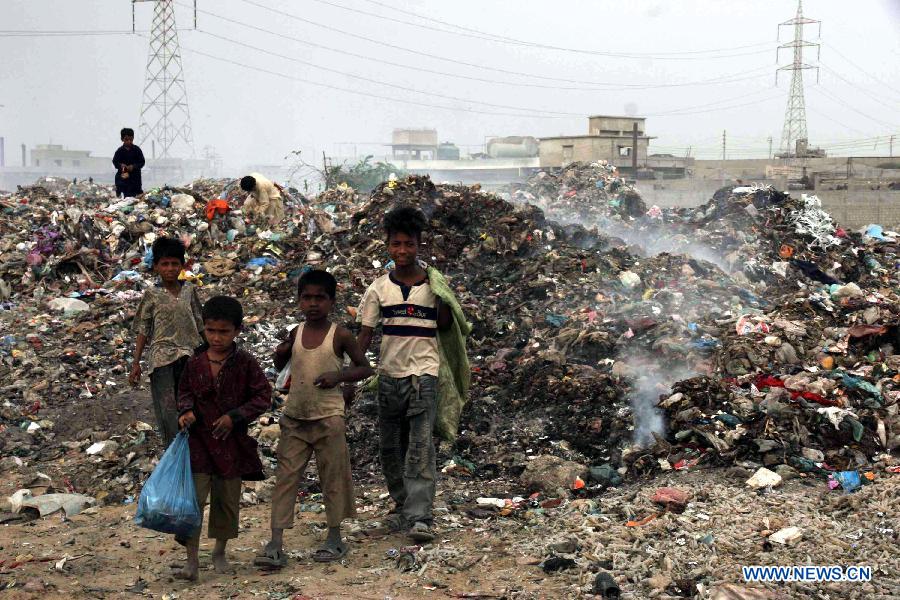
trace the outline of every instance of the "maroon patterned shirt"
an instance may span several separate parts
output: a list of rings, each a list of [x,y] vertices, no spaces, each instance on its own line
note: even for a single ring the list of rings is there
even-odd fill
[[[271,407],[271,387],[257,361],[250,353],[235,346],[235,350],[222,366],[217,377],[213,378],[210,363],[206,352],[195,355],[188,361],[179,384],[179,413],[193,411],[197,420],[190,430],[189,442],[192,472],[214,474],[226,479],[239,477],[245,480],[264,480],[262,464],[257,451],[257,442],[248,435],[248,424]],[[212,425],[220,416],[228,414],[235,425],[225,440],[212,438]]]

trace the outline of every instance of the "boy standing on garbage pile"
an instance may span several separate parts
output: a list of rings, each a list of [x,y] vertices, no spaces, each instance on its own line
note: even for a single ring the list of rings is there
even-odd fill
[[[143,193],[141,175],[141,170],[145,164],[145,160],[141,148],[133,144],[134,138],[134,131],[130,128],[123,128],[120,133],[121,140],[124,144],[116,150],[112,161],[116,169],[115,181],[116,195],[120,197],[140,197]]]
[[[280,371],[290,362],[291,380],[288,398],[280,422],[280,436],[277,453],[277,479],[272,498],[271,520],[272,538],[256,558],[254,565],[273,568],[282,567],[286,564],[283,548],[284,529],[293,527],[294,511],[298,487],[310,458],[314,452],[323,494],[329,535],[324,544],[312,557],[317,562],[331,562],[342,559],[348,552],[348,545],[342,541],[340,525],[343,519],[356,517],[349,450],[346,441],[345,404],[339,383],[360,381],[374,373],[352,332],[329,321],[336,296],[337,282],[331,274],[322,270],[311,270],[301,276],[298,285],[299,304],[306,321],[292,330],[288,338],[277,347],[275,353],[275,365]],[[343,368],[345,354],[350,357],[353,366]]]
[[[133,329],[137,336],[134,357],[128,381],[133,385],[138,385],[142,374],[140,362],[149,341],[149,364],[152,400],[161,438],[167,447],[172,442],[178,432],[178,416],[177,401],[179,381],[188,359],[203,342],[203,321],[201,315],[201,303],[194,283],[180,281],[179,276],[185,266],[185,246],[180,240],[161,236],[152,245],[153,269],[159,277],[159,283],[145,292],[134,318]]]
[[[249,194],[242,207],[243,213],[252,221],[264,222],[271,226],[275,225],[285,218],[284,206],[280,189],[277,185],[259,173],[252,173],[240,179],[240,188]]]
[[[201,514],[209,496],[210,511],[208,536],[216,540],[211,560],[217,573],[231,573],[225,554],[227,541],[238,536],[239,510],[243,480],[258,481],[264,479],[263,468],[257,450],[257,442],[248,435],[249,424],[270,407],[272,390],[259,364],[253,356],[234,342],[242,327],[243,311],[240,301],[226,296],[212,297],[203,307],[202,312],[208,348],[192,357],[185,368],[179,392],[179,426],[190,428],[189,442],[193,480]],[[187,547],[186,567],[175,576],[195,582],[198,578],[200,529],[191,538],[177,540]]]
[[[454,322],[454,311],[435,294],[434,284],[439,277],[445,289],[450,290],[439,273],[418,261],[418,252],[427,222],[422,212],[414,207],[405,206],[392,209],[383,219],[389,253],[395,269],[373,281],[362,297],[357,319],[362,325],[359,337],[360,346],[365,350],[369,348],[376,325],[382,322],[382,340],[379,357],[378,414],[380,458],[388,490],[395,504],[388,518],[389,527],[398,531],[404,530],[416,543],[434,540],[432,512],[436,487],[436,460],[433,436],[438,408],[438,376],[441,369],[441,354],[437,332],[450,330]]]

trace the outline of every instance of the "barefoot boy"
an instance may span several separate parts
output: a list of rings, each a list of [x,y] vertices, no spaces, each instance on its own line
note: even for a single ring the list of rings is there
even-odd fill
[[[257,566],[280,567],[286,563],[283,551],[283,533],[285,528],[292,528],[297,490],[311,455],[315,455],[326,511],[328,536],[324,544],[312,557],[318,562],[332,562],[346,555],[349,546],[342,541],[340,525],[343,519],[356,517],[350,460],[345,434],[345,405],[342,392],[337,386],[343,382],[355,382],[371,375],[373,371],[353,335],[346,329],[330,322],[329,318],[336,296],[336,279],[323,270],[312,270],[301,276],[298,286],[300,308],[305,317],[305,322],[293,330],[289,338],[276,348],[276,366],[279,370],[291,361],[291,382],[289,395],[280,422],[281,436],[278,445],[277,481],[273,492],[271,520],[272,538],[254,562]],[[345,354],[351,359],[354,366],[343,368]]]
[[[250,353],[238,347],[235,340],[242,326],[243,311],[240,303],[232,297],[218,296],[210,299],[203,307],[202,313],[208,344],[208,350],[191,357],[183,373],[179,395],[180,427],[190,427],[189,441],[193,479],[201,512],[210,498],[209,537],[215,539],[212,561],[216,572],[230,572],[225,553],[227,540],[237,537],[242,480],[260,480],[264,478],[255,440],[248,435],[248,425],[271,406],[271,388],[259,364]],[[200,530],[191,539],[179,540],[187,548],[187,565],[176,577],[193,581],[198,578]]]
[[[161,236],[152,244],[153,268],[160,280],[157,286],[146,291],[134,317],[133,328],[137,336],[133,362],[128,381],[134,386],[139,383],[142,374],[140,362],[149,341],[149,364],[152,400],[161,438],[167,447],[173,441],[178,431],[178,415],[177,400],[179,381],[187,360],[202,343],[203,322],[201,316],[201,305],[196,287],[191,282],[181,282],[178,278],[185,265],[185,246],[180,240]]]

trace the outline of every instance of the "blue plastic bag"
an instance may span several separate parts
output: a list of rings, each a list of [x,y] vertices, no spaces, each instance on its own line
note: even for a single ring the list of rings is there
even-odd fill
[[[168,448],[145,484],[140,494],[134,522],[139,526],[165,533],[170,533],[180,537],[189,537],[198,530],[202,522],[202,515],[197,502],[190,463],[190,455],[187,430],[182,430]]]
[[[862,486],[861,479],[858,471],[842,471],[833,473],[835,479],[838,481],[846,493],[851,493]]]

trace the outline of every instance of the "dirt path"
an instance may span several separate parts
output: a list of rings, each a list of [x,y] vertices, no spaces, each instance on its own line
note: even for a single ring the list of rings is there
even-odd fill
[[[752,585],[769,594],[759,598],[858,598],[886,600],[900,595],[900,561],[896,552],[900,478],[888,475],[850,496],[828,491],[821,479],[794,480],[764,495],[748,491],[739,477],[718,470],[677,475],[615,490],[600,498],[567,500],[559,508],[533,509],[501,518],[472,510],[481,483],[450,479],[442,482],[437,521],[441,534],[436,543],[418,552],[415,568],[401,572],[388,552],[408,544],[403,536],[367,534],[386,510],[382,488],[364,485],[358,491],[359,521],[350,524],[351,552],[343,564],[322,565],[312,562],[310,553],[324,538],[321,515],[300,511],[296,528],[285,535],[288,549],[292,551],[288,568],[271,574],[252,567],[253,555],[268,536],[268,503],[242,508],[240,537],[229,545],[229,557],[238,569],[235,576],[215,574],[209,567],[210,542],[203,540],[201,581],[193,586],[171,579],[170,564],[182,560],[182,550],[168,537],[133,525],[134,505],[95,508],[66,521],[57,515],[28,523],[0,526],[0,584],[9,598],[225,598],[308,599],[517,598],[522,599],[587,597],[594,574],[591,565],[605,564],[622,588],[624,598],[675,598],[697,593],[697,582],[707,591],[723,583],[741,584],[739,565],[868,564],[874,568],[872,583]],[[693,493],[693,500],[683,514],[663,514],[641,527],[627,527],[625,521],[658,512],[649,499],[656,487],[674,484]],[[568,539],[575,543],[577,566],[557,573],[546,573],[536,564],[551,553],[547,547]],[[803,529],[803,539],[793,546],[766,546],[766,533],[791,524]],[[65,566],[56,563],[69,555]]]

